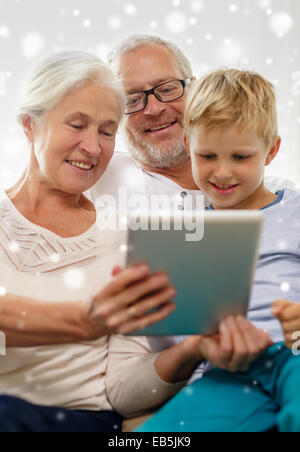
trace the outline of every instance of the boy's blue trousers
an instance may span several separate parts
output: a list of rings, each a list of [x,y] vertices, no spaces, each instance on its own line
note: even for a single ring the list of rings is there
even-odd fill
[[[250,370],[244,373],[231,373],[217,369],[210,371],[202,378],[183,390],[168,403],[152,418],[136,431],[141,432],[265,432],[275,427],[282,432],[300,432],[300,356],[296,356],[281,343],[273,346],[251,366]]]

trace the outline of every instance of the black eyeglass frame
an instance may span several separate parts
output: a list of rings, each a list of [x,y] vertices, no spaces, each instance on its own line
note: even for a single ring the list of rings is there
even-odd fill
[[[192,78],[188,78],[184,80],[176,80],[178,79],[171,80],[167,82],[162,83],[149,90],[141,91],[135,93],[131,93],[130,95],[134,94],[138,94],[142,93],[146,95],[145,96],[144,107],[140,109],[133,112],[129,112],[129,113],[125,112],[126,115],[130,115],[136,113],[145,109],[148,103],[148,100],[149,96],[153,94],[158,101],[163,103],[167,103],[172,102],[181,98],[184,96],[186,86],[190,85],[192,81]],[[183,92],[181,96],[178,97],[171,100],[165,101],[162,100],[156,92],[156,90],[162,86],[166,85],[166,84],[174,82],[175,81],[177,81],[181,83],[183,88]]]

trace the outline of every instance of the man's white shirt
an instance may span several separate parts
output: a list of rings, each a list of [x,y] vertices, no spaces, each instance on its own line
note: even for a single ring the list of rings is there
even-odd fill
[[[149,200],[154,195],[166,195],[173,199],[175,204],[174,207],[181,211],[184,206],[187,195],[194,199],[202,193],[200,190],[188,190],[181,187],[172,180],[164,176],[142,170],[133,160],[129,153],[120,152],[116,152],[106,172],[103,176],[87,194],[90,199],[95,202],[105,196],[109,196],[118,201],[120,192],[120,188],[126,188],[129,196],[138,195],[142,195]],[[295,189],[295,184],[289,180],[275,177],[265,177],[265,183],[267,188],[274,193],[284,188]],[[209,199],[205,196],[205,205],[209,204]]]

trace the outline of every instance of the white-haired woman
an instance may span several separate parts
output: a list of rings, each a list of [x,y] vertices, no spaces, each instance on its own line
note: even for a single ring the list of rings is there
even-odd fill
[[[113,270],[115,266],[124,264],[120,250],[123,238],[119,232],[99,232],[96,220],[97,212],[103,207],[94,205],[82,194],[95,184],[105,171],[113,154],[116,132],[124,111],[124,93],[112,73],[97,57],[83,52],[68,52],[47,57],[36,69],[29,83],[19,117],[30,146],[30,159],[26,170],[18,183],[2,194],[0,202],[0,282],[1,290],[0,313],[0,330],[5,333],[7,342],[7,355],[0,357],[0,431],[121,431],[121,418],[114,412],[106,394],[105,379],[107,360],[107,335],[114,333],[132,332],[145,324],[163,320],[175,307],[170,301],[175,293],[165,273],[151,274],[148,267],[144,265],[124,270]],[[152,308],[161,308],[153,314]]]

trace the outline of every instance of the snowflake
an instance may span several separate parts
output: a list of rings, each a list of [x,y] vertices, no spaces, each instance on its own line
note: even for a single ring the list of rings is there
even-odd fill
[[[134,4],[130,3],[126,3],[124,6],[124,12],[129,16],[136,16],[138,12],[136,6]]]
[[[127,253],[128,251],[128,245],[126,244],[124,244],[120,246],[120,251],[123,253]]]
[[[43,37],[39,33],[35,32],[29,32],[22,38],[21,45],[21,49],[23,54],[26,59],[30,60],[34,58],[40,53],[44,46],[45,45]]]
[[[108,27],[113,30],[116,30],[121,28],[122,24],[121,18],[117,16],[113,16],[109,18],[108,23]]]
[[[65,273],[63,278],[64,280],[65,285],[69,288],[73,290],[76,290],[82,287],[86,279],[84,274],[81,270],[77,269],[68,269]]]
[[[86,28],[90,28],[91,26],[91,21],[87,19],[83,21],[83,26]]]
[[[247,395],[249,395],[251,392],[251,388],[249,386],[245,386],[243,390],[243,392]]]
[[[188,396],[190,396],[194,395],[194,391],[193,388],[189,387],[188,386],[185,390],[185,394]]]
[[[4,286],[0,286],[0,296],[5,296],[7,294],[7,290]]]
[[[64,422],[66,419],[66,414],[64,412],[60,411],[61,412],[57,412],[55,416],[55,419],[59,422]]]
[[[231,4],[229,7],[229,11],[233,13],[237,12],[238,8],[236,4]]]
[[[294,22],[292,18],[288,13],[284,12],[278,12],[271,17],[270,22],[270,27],[273,32],[279,37],[282,37],[290,31],[293,26]]]
[[[0,38],[2,38],[6,39],[10,37],[11,36],[11,32],[9,28],[3,25],[0,25]]]
[[[285,293],[289,292],[290,290],[290,284],[286,282],[285,282],[281,284],[281,291]]]
[[[59,262],[61,257],[60,256],[60,255],[56,253],[57,254],[53,254],[51,257],[51,261],[54,263],[55,263]]]
[[[15,242],[11,242],[10,246],[9,244],[9,249],[13,252],[15,252],[19,249],[19,245]]]
[[[168,31],[174,34],[180,34],[186,31],[188,23],[186,16],[183,13],[179,12],[174,12],[167,16],[167,18],[165,24]]]
[[[191,2],[190,7],[191,10],[196,13],[199,13],[203,11],[205,7],[203,2],[198,0],[195,0]]]
[[[270,360],[265,363],[265,368],[268,369],[272,369],[274,365],[272,361]]]
[[[267,10],[272,6],[272,0],[259,0],[258,3],[260,7],[261,8]]]

